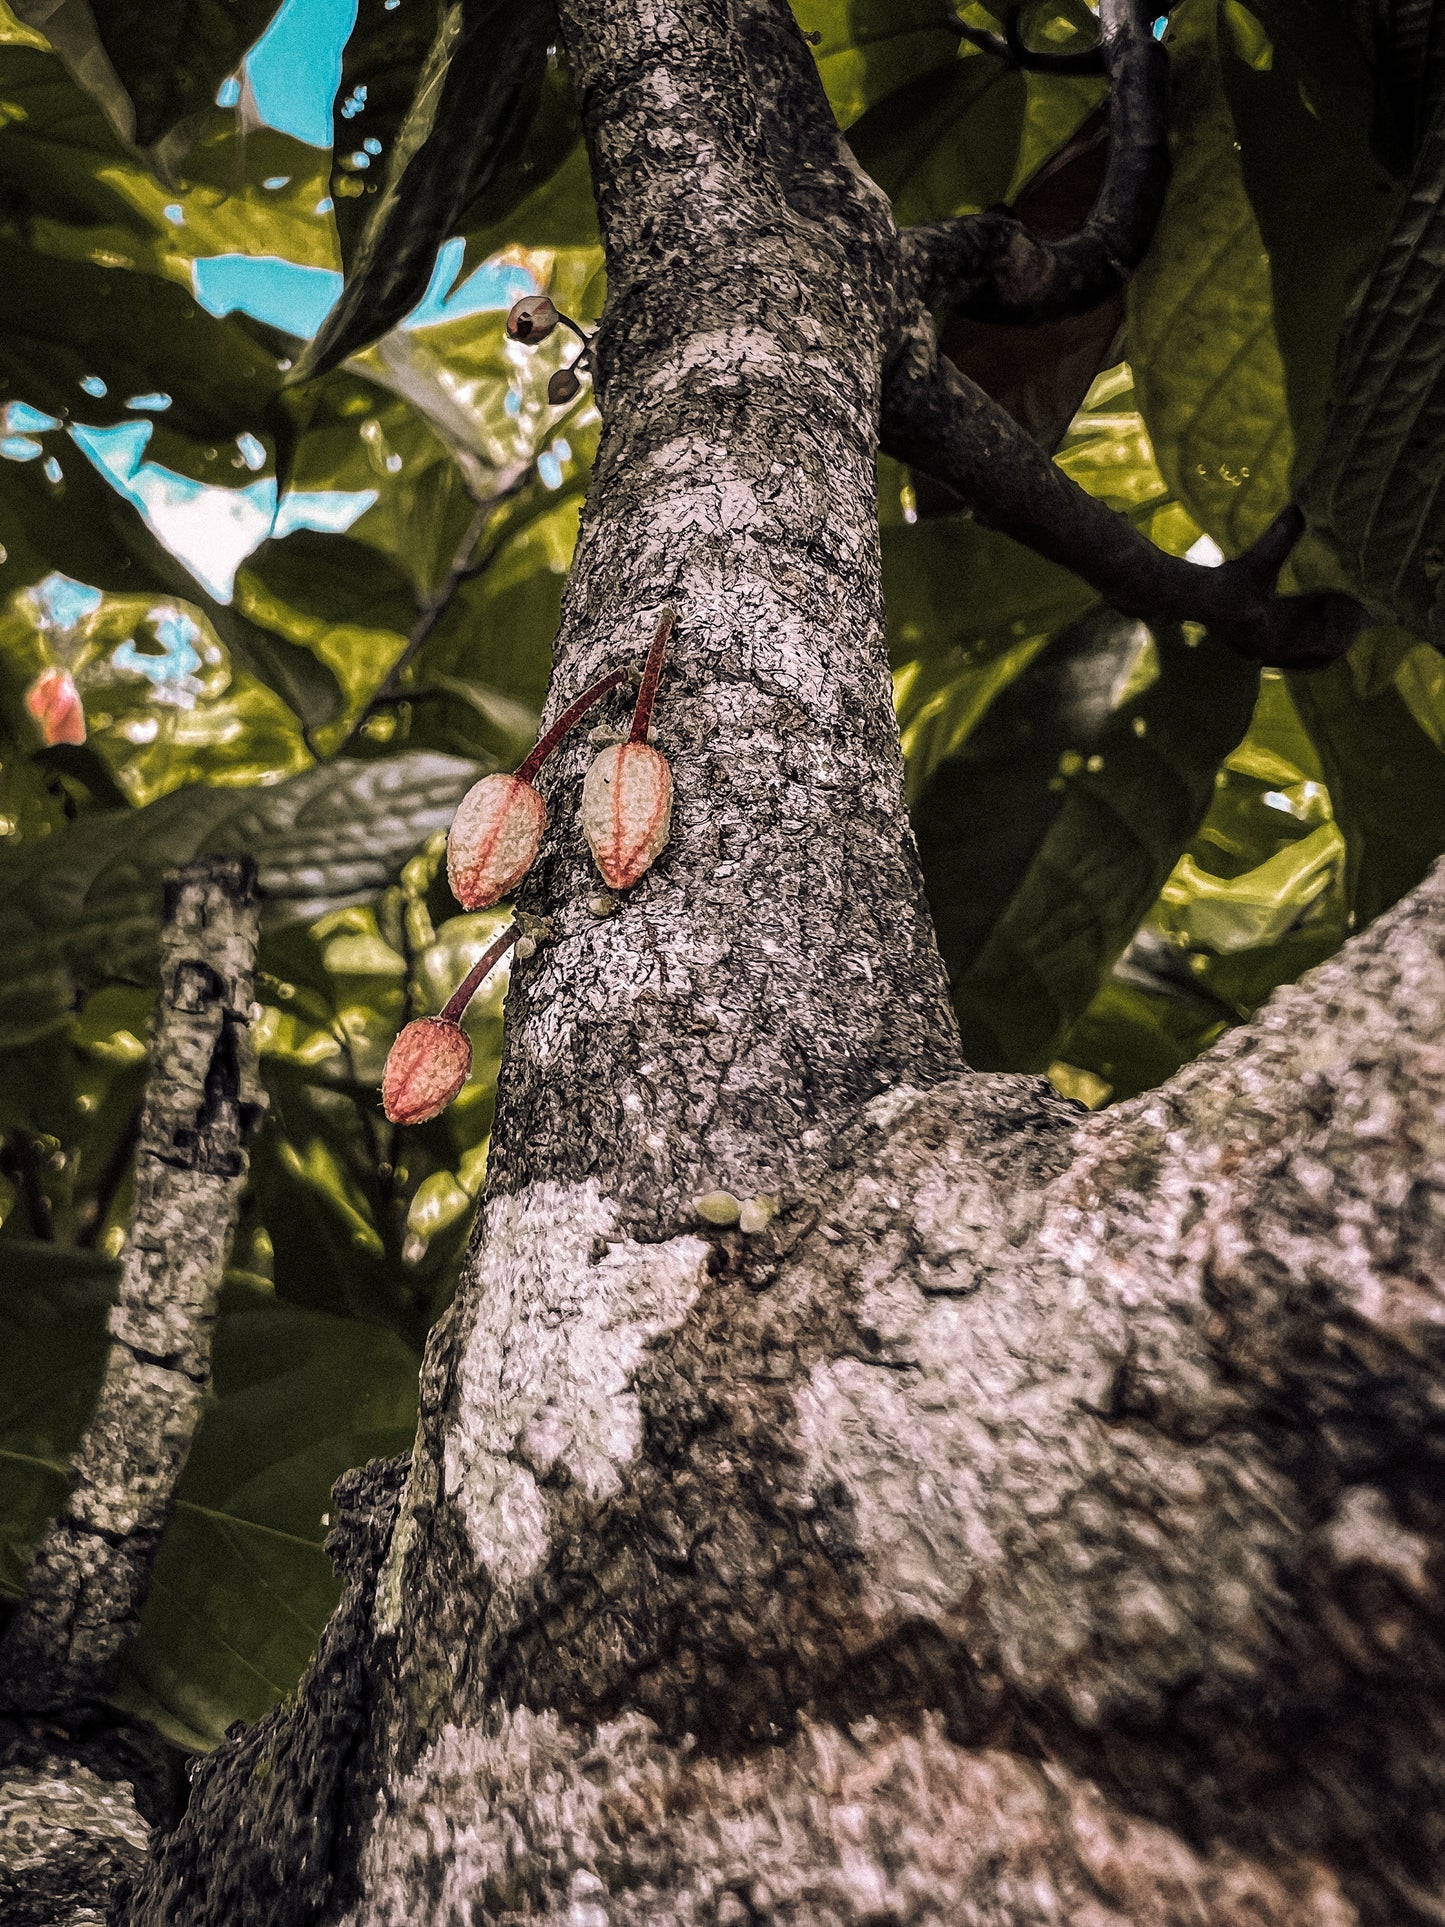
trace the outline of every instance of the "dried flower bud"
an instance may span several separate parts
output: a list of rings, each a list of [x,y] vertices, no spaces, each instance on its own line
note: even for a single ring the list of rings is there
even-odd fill
[[[669,839],[674,786],[667,758],[644,743],[631,741],[602,750],[588,771],[584,784],[581,808],[582,828],[602,877],[611,890],[629,889],[641,878]]]
[[[719,1190],[703,1195],[693,1201],[695,1213],[707,1222],[724,1227],[738,1224],[741,1210],[739,1200],[732,1194],[726,1191]]]
[[[739,1229],[745,1234],[753,1235],[764,1231],[777,1213],[780,1206],[776,1196],[769,1194],[760,1194],[742,1201],[738,1219]]]
[[[392,1123],[410,1125],[426,1122],[440,1114],[455,1098],[467,1080],[471,1065],[471,1044],[460,1024],[443,1017],[428,1017],[411,1022],[399,1033],[388,1055],[383,1074],[383,1108]]]
[[[39,725],[47,746],[59,743],[78,745],[86,741],[86,725],[82,701],[70,672],[53,666],[41,672],[28,687],[24,700],[26,708]]]
[[[558,326],[560,317],[554,305],[548,296],[540,294],[522,298],[513,305],[508,314],[505,326],[508,336],[529,345],[535,345],[549,336]]]
[[[569,402],[580,392],[581,383],[573,367],[567,366],[556,370],[550,378],[547,387],[547,399],[552,406],[560,406]]]
[[[534,862],[546,824],[546,801],[534,786],[515,775],[495,774],[481,780],[466,794],[453,819],[447,846],[448,875],[454,895],[468,911],[485,908],[509,894]]]

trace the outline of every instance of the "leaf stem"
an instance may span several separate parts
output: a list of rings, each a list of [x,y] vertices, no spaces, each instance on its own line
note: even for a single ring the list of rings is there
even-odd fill
[[[676,610],[669,606],[663,612],[649,649],[630,734],[631,743],[645,743],[660,681],[666,649],[676,624]]]
[[[523,782],[531,782],[547,758],[583,715],[609,692],[627,679],[627,670],[613,670],[592,684],[568,706],[540,739],[514,774]]]
[[[489,947],[467,973],[439,1013],[442,1021],[459,1022],[472,998],[490,972],[523,933],[521,921],[514,921]]]

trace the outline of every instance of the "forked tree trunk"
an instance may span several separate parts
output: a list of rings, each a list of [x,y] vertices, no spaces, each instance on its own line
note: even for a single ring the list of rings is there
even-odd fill
[[[744,7],[759,85],[725,0],[563,0],[608,247],[609,303],[594,358],[605,433],[567,599],[552,706],[642,647],[664,604],[680,618],[656,732],[678,780],[673,844],[616,915],[600,919],[573,815],[587,749],[557,759],[547,851],[525,899],[558,933],[514,978],[490,1187],[458,1299],[429,1345],[415,1458],[349,1479],[334,1545],[348,1593],[295,1700],[203,1764],[180,1829],[157,1844],[126,1916],[136,1927],[668,1923],[1329,1923],[1441,1920],[1440,1273],[1445,1247],[1445,873],[1160,1093],[1088,1121],[1037,1081],[963,1071],[907,824],[883,643],[873,471],[890,302],[863,234],[887,215],[863,183],[820,177],[776,140],[785,118],[810,113],[774,9]],[[712,1229],[693,1201],[712,1189],[782,1201],[764,1232]],[[857,228],[813,217],[851,194]]]

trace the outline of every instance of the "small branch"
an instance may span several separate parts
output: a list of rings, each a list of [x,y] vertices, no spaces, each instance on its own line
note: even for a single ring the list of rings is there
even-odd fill
[[[1083,50],[1072,52],[1051,52],[1031,50],[1023,41],[1020,25],[1020,7],[1010,7],[1006,16],[1004,38],[980,29],[956,17],[952,23],[963,38],[973,45],[1001,59],[1014,69],[1066,76],[1100,76],[1108,72],[1102,43]]]
[[[1167,57],[1151,31],[1153,9],[1136,0],[1100,0],[1100,53],[1110,80],[1108,165],[1096,204],[1080,232],[1055,242],[1041,239],[1004,209],[909,229],[900,238],[902,258],[925,305],[984,320],[1035,324],[1086,311],[1118,292],[1146,252],[1163,203],[1169,168],[1166,131]]]
[[[1263,665],[1303,669],[1325,666],[1347,650],[1364,621],[1364,611],[1351,598],[1331,591],[1281,598],[1274,593],[1278,575],[1300,535],[1304,520],[1296,508],[1287,509],[1247,553],[1218,567],[1198,565],[1156,549],[1127,519],[1076,485],[1003,410],[940,355],[921,323],[885,378],[882,443],[885,450],[953,487],[981,520],[1071,569],[1121,611],[1151,621],[1198,621],[1238,654]]]
[[[153,1561],[206,1396],[216,1304],[245,1174],[244,1136],[259,1110],[247,1039],[258,923],[254,865],[247,858],[200,858],[169,879],[161,943],[161,986],[138,1150],[134,1204],[116,1304],[110,1315],[111,1346],[96,1410],[76,1455],[71,1496],[42,1539],[27,1578],[26,1594],[0,1645],[0,1702],[13,1711],[67,1715],[104,1702],[144,1602]]]

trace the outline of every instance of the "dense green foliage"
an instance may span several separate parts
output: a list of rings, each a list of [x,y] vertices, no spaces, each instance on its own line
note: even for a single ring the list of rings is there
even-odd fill
[[[177,1738],[204,1745],[294,1682],[335,1594],[321,1545],[329,1484],[345,1466],[410,1444],[419,1346],[448,1293],[484,1168],[502,991],[473,1009],[477,1072],[459,1104],[432,1125],[396,1132],[376,1101],[383,1054],[407,1015],[434,1010],[506,914],[455,915],[437,861],[451,807],[479,768],[512,765],[532,738],[597,425],[588,394],[553,411],[543,389],[568,347],[508,345],[498,310],[406,328],[441,242],[461,236],[464,274],[500,252],[585,322],[601,310],[601,259],[572,95],[541,0],[362,1],[338,96],[334,156],[257,125],[250,103],[209,104],[274,9],[266,0],[146,7],[100,3],[51,48],[16,1],[0,17],[0,1130],[0,1582],[13,1595],[89,1408],[125,1220],[163,870],[199,849],[253,850],[268,894],[257,1028],[269,1100],[218,1332],[214,1390],[122,1696]],[[1315,517],[1293,579],[1352,585],[1379,618],[1346,662],[1313,677],[1260,676],[1190,628],[1152,633],[884,461],[879,484],[891,645],[916,826],[969,1055],[979,1066],[1044,1070],[1091,1103],[1151,1086],[1410,887],[1445,844],[1445,662],[1438,653],[1445,342],[1438,301],[1445,120],[1431,127],[1424,46],[1343,0],[1182,0],[1170,25],[1176,164],[1163,222],[1111,353],[1081,336],[1086,396],[1058,450],[1063,467],[1177,553],[1243,547],[1295,492]],[[837,114],[905,221],[988,207],[1039,173],[1098,106],[1101,83],[1014,74],[950,30],[948,0],[797,0]],[[349,272],[348,290],[313,346],[197,304],[192,263],[230,252]],[[172,551],[196,482],[280,514],[268,539],[208,589]],[[1021,413],[1070,338],[1017,332],[989,362]],[[44,743],[26,694],[55,669],[71,672],[87,712],[87,741]],[[1029,39],[1065,47],[1090,32],[1082,0],[1031,9]],[[307,526],[294,507],[339,492],[371,501],[344,532]],[[171,472],[169,517],[138,508],[145,463]],[[1326,419],[1338,343],[1347,404]],[[458,116],[486,101],[480,142]]]

